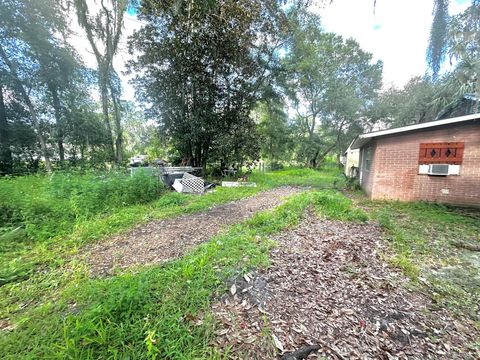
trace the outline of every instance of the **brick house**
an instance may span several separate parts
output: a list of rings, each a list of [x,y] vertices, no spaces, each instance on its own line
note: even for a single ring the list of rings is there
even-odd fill
[[[360,149],[360,161],[359,178],[361,186],[371,199],[387,199],[405,201],[430,201],[469,206],[480,206],[480,113],[463,116],[368,133],[360,135],[352,142],[351,149]]]

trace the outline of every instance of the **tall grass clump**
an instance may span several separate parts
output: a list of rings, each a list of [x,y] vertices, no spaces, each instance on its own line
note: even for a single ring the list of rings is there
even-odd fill
[[[66,242],[71,234],[90,223],[112,215],[133,205],[139,205],[151,202],[159,197],[163,193],[165,188],[156,178],[140,172],[131,177],[127,174],[118,172],[81,174],[69,172],[55,173],[49,176],[29,176],[0,179],[0,286],[27,278],[39,263],[48,261],[49,257],[48,246]]]
[[[123,173],[112,172],[104,174],[95,174],[55,173],[50,176],[29,176],[0,180],[0,235],[8,232],[18,227],[24,228],[28,237],[40,241],[68,232],[72,229],[77,220],[90,218],[96,215],[109,213],[114,209],[125,206],[147,203],[158,198],[164,190],[164,186],[154,177],[138,172],[133,176]]]
[[[132,176],[122,173],[116,173],[97,175],[92,174],[80,176],[72,174],[53,174],[49,180],[49,185],[47,191],[56,199],[68,199],[69,210],[74,217],[79,218],[87,218],[100,213],[104,213],[119,207],[147,203],[158,198],[161,195],[165,188],[157,178],[141,172],[137,172]]]
[[[340,193],[332,190],[325,190],[323,191],[313,193],[316,211],[330,219],[333,219],[347,221],[355,221],[364,222],[368,220],[368,217],[365,212],[360,209],[356,208],[352,205],[352,201]]]

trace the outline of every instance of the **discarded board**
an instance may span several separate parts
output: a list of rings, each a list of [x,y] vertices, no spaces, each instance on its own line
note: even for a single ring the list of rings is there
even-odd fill
[[[248,182],[228,181],[222,181],[221,187],[256,187],[256,183],[252,182]]]
[[[188,172],[198,172],[203,169],[200,167],[183,166],[177,167],[159,166],[159,175],[161,180],[168,186],[172,186],[176,179],[182,179],[184,174]]]
[[[177,192],[182,193],[183,191],[183,185],[181,181],[181,179],[175,179],[172,185],[172,186]]]

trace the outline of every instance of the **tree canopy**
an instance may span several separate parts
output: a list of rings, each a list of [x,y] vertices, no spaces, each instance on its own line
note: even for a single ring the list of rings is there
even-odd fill
[[[0,3],[0,175],[78,167],[106,168],[125,166],[127,156],[142,153],[173,163],[218,168],[243,164],[261,159],[275,166],[289,162],[318,168],[328,156],[339,156],[357,134],[372,129],[434,120],[445,109],[450,109],[467,93],[480,93],[480,2],[473,0],[463,13],[453,16],[449,14],[449,0],[434,0],[433,19],[427,57],[429,72],[425,76],[412,78],[404,87],[382,88],[382,62],[376,60],[355,41],[323,30],[321,16],[314,12],[310,0],[179,0],[153,1],[120,0],[5,0]],[[123,74],[113,66],[122,44],[127,46],[133,60],[127,64],[135,88],[136,101],[125,101],[122,88]],[[84,36],[95,63],[95,69],[88,68],[73,45],[74,36]],[[124,22],[130,10],[136,13],[137,30],[128,39],[124,34]],[[453,64],[450,72],[443,71],[447,59]]]
[[[140,74],[135,81],[140,100],[150,105],[148,111],[149,116],[157,119],[160,129],[185,161],[197,166],[205,166],[209,158],[225,163],[257,158],[259,147],[254,120],[250,115],[259,96],[259,89],[270,73],[270,63],[274,61],[285,22],[283,11],[275,0],[226,1],[171,1],[142,3],[139,18],[147,24],[131,38],[130,51],[139,53],[137,60],[131,64],[131,70]]]
[[[295,121],[298,135],[301,139],[297,155],[307,164],[314,167],[339,144],[343,136],[354,123],[359,120],[376,96],[381,86],[382,62],[372,62],[372,55],[362,50],[354,39],[344,39],[340,36],[322,31],[319,17],[307,12],[292,13],[294,30],[291,34],[283,63],[285,68],[282,84],[284,91],[296,113]]]

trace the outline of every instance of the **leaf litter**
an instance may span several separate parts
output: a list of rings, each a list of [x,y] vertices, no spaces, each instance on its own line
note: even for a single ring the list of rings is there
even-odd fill
[[[219,326],[212,344],[231,359],[299,359],[306,355],[310,359],[322,358],[333,359],[479,359],[480,355],[477,343],[480,335],[472,319],[453,314],[446,309],[437,307],[432,299],[411,289],[408,278],[384,261],[389,252],[381,230],[376,224],[370,222],[362,224],[321,219],[311,213],[300,226],[274,237],[278,245],[271,253],[271,266],[256,273],[251,272],[235,279],[235,293],[230,292],[214,303],[212,309]]]

